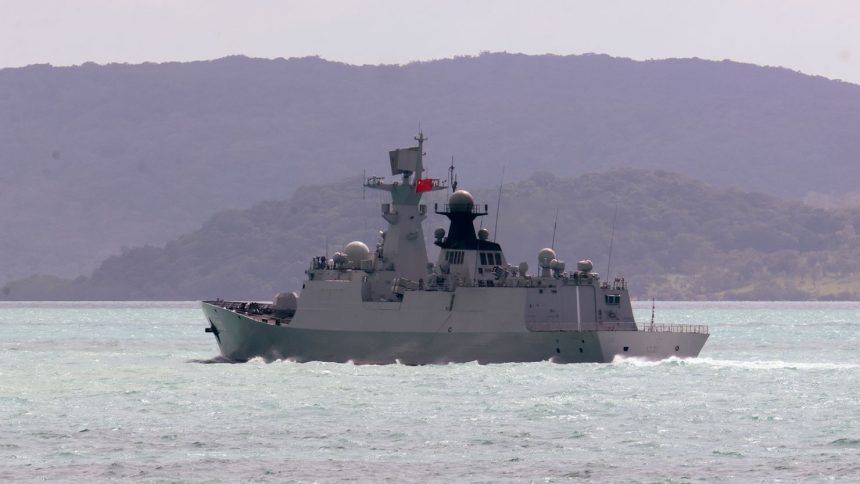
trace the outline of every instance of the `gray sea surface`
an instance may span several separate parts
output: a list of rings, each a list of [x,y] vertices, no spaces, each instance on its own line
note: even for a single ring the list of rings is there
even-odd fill
[[[0,308],[0,481],[337,481],[554,482],[572,480],[615,481],[860,481],[860,303],[657,303],[658,323],[708,323],[712,332],[700,358],[655,363],[621,359],[611,364],[457,364],[423,367],[253,361],[243,364],[200,364],[218,354],[213,336],[203,333],[205,324],[197,303],[1,303]],[[650,319],[650,303],[635,305],[638,321]]]

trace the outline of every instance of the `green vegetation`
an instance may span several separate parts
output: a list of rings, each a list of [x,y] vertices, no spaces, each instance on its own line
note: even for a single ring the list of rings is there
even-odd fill
[[[860,214],[811,208],[800,203],[742,191],[718,188],[669,172],[626,169],[563,179],[543,172],[504,187],[497,241],[501,243],[511,264],[524,260],[534,267],[538,249],[550,245],[556,208],[559,214],[555,249],[571,268],[577,259],[592,258],[597,272],[606,272],[612,222],[616,217],[611,276],[626,276],[637,298],[682,299],[761,299],[766,300],[857,299],[860,295],[860,246],[857,234],[860,224]],[[385,226],[377,214],[381,200],[376,192],[362,195],[359,178],[338,183],[299,189],[289,200],[262,202],[247,210],[221,212],[195,231],[165,245],[136,248],[105,260],[91,276],[68,281],[47,277],[30,278],[8,284],[1,292],[6,299],[192,299],[221,298],[268,299],[278,291],[298,289],[311,256],[324,254],[327,237],[330,254],[351,240],[363,240],[372,246],[376,241],[375,231]],[[480,222],[493,231],[497,190],[487,189],[473,192],[480,202],[490,204],[490,215]],[[432,215],[424,226],[428,238],[436,226],[446,226],[444,218]],[[442,193],[424,200],[430,204],[445,201]]]
[[[261,201],[288,198],[296,188],[356,175],[385,161],[385,151],[411,143],[420,119],[429,137],[433,176],[443,176],[447,158],[455,154],[461,175],[474,188],[495,186],[502,164],[509,179],[525,179],[538,169],[566,178],[628,166],[677,172],[712,184],[830,205],[856,199],[860,177],[860,86],[782,69],[695,59],[676,59],[640,62],[601,55],[557,56],[490,54],[395,66],[352,66],[314,58],[269,60],[232,57],[207,62],[59,67],[41,65],[0,71],[0,284],[39,272],[72,277],[89,272],[124,246],[161,245],[199,227],[200,222],[226,209],[244,209]]]

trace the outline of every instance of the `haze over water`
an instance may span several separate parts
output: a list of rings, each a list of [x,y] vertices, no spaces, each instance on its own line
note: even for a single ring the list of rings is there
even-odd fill
[[[608,364],[560,365],[549,363],[489,365],[466,364],[420,367],[254,361],[237,365],[196,363],[217,355],[213,336],[203,333],[204,323],[197,303],[2,303],[0,313],[4,337],[0,345],[0,480],[221,480],[496,481],[628,480],[711,481],[860,479],[860,404],[858,398],[860,303],[657,303],[658,323],[709,323],[712,335],[699,359],[650,363],[626,360]],[[648,302],[635,306],[640,323],[651,317]]]

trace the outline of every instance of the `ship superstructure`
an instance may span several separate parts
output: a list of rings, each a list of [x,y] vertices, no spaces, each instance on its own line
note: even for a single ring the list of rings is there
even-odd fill
[[[580,260],[570,272],[550,247],[539,251],[537,273],[531,274],[527,263],[509,264],[499,244],[489,240],[488,229],[475,230],[474,219],[488,214],[487,205],[479,205],[466,190],[454,190],[446,204],[434,205],[434,211],[449,218],[449,230],[435,229],[434,240],[440,250],[437,262],[429,263],[422,225],[429,207],[421,203],[422,193],[449,189],[446,181],[424,178],[424,135],[418,134],[418,146],[389,152],[392,182],[376,176],[366,180],[365,187],[389,192],[390,202],[381,205],[382,216],[388,225],[375,249],[355,240],[333,255],[312,258],[301,292],[278,293],[272,303],[204,301],[203,309],[223,356],[232,361],[245,361],[252,358],[347,362],[420,364],[477,361],[481,363],[540,361],[573,362],[608,362],[619,356],[653,359],[697,356],[709,336],[705,325],[636,325],[625,279],[602,282],[589,260]]]

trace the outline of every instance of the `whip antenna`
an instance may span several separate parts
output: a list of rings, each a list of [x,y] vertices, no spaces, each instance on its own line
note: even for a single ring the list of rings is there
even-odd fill
[[[554,249],[554,243],[556,236],[557,223],[559,210],[558,207],[556,210],[553,230],[553,234],[552,239],[551,248]]]
[[[505,171],[505,166],[503,166],[500,182],[497,201],[497,207],[495,219],[495,224],[493,234],[493,241],[495,242],[497,236],[498,230],[498,222],[499,218],[501,201],[502,189]]]
[[[613,248],[614,237],[614,233],[616,224],[618,209],[618,202],[616,202],[613,219],[611,227],[611,233],[609,247],[609,251],[607,265],[606,280],[608,281],[610,277],[611,260]]]

